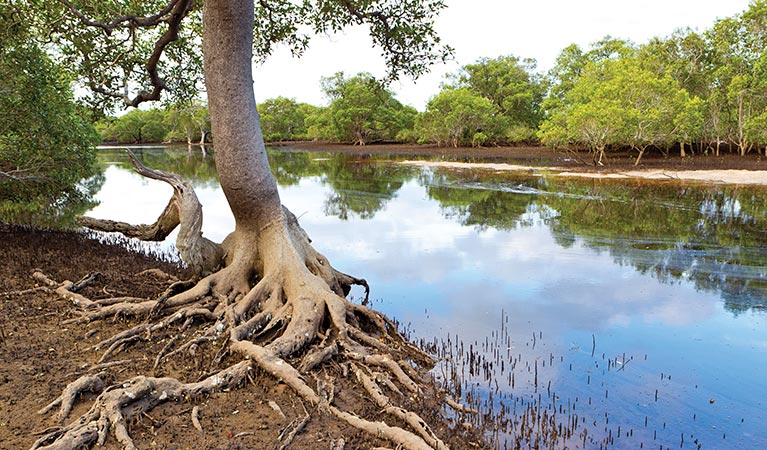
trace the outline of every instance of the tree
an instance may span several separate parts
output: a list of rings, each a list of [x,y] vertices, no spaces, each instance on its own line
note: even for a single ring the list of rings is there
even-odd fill
[[[401,130],[412,127],[416,113],[415,109],[403,105],[395,99],[392,93],[383,86],[369,74],[361,73],[348,79],[340,72],[322,79],[322,89],[331,102],[328,108],[321,113],[326,117],[315,121],[315,125],[327,127],[323,130],[315,127],[314,131],[318,138],[329,136],[334,140],[362,145],[375,141],[394,139]]]
[[[623,138],[628,121],[627,112],[621,105],[614,82],[609,88],[605,83],[615,80],[615,63],[634,55],[635,49],[630,42],[608,36],[593,44],[589,52],[584,52],[576,45],[570,45],[563,50],[550,74],[551,92],[543,105],[546,112],[546,118],[539,128],[538,136],[544,144],[556,147],[567,146],[571,144],[584,145],[593,153],[593,164],[601,165],[606,148],[611,145],[627,143]]]
[[[711,50],[714,68],[711,81],[712,91],[707,103],[710,110],[710,123],[718,149],[722,140],[735,145],[741,155],[745,155],[755,144],[749,141],[747,130],[749,121],[759,116],[767,104],[767,95],[765,95],[765,45],[767,45],[767,28],[763,25],[767,19],[767,1],[757,0],[751,3],[749,9],[737,16],[719,20],[706,34]]]
[[[84,109],[74,103],[68,77],[62,69],[54,64],[37,43],[29,40],[28,24],[23,15],[10,6],[0,5],[0,221],[19,221],[24,215],[52,209],[62,211],[67,204],[82,202],[85,193],[78,184],[83,178],[96,175],[94,146],[98,141],[98,136],[86,119]]]
[[[668,75],[678,82],[680,87],[685,90],[692,96],[696,96],[703,99],[708,96],[711,82],[712,52],[703,35],[689,29],[678,29],[667,38],[653,38],[646,44],[640,47],[638,56],[643,61],[643,67],[654,72],[660,76]]]
[[[549,145],[559,145],[578,144],[585,145],[594,152],[594,162],[600,165],[607,146],[627,146],[638,152],[636,162],[637,166],[648,147],[667,149],[679,142],[683,157],[685,144],[700,138],[702,131],[702,102],[699,98],[690,96],[669,73],[657,70],[659,61],[625,47],[616,51],[614,41],[609,41],[611,50],[590,51],[587,55],[598,55],[578,70],[579,74],[568,82],[567,88],[552,105],[556,106],[541,127],[540,134],[543,141]]]
[[[167,108],[165,118],[165,122],[171,126],[171,130],[165,135],[165,139],[172,142],[184,139],[190,146],[194,140],[201,144],[199,145],[204,145],[208,137],[210,130],[210,117],[208,112],[207,105],[199,101],[192,101],[175,104]]]
[[[306,121],[306,117],[312,114],[316,107],[303,103],[299,103],[294,100],[283,97],[278,97],[273,99],[268,99],[258,105],[259,112],[263,133],[266,141],[300,140],[306,138],[307,134]]]
[[[508,127],[518,128],[537,129],[542,118],[542,103],[545,96],[546,87],[542,80],[534,73],[536,65],[535,60],[529,59],[521,60],[514,56],[509,55],[492,59],[482,58],[475,63],[464,66],[455,77],[457,86],[466,87],[492,102],[508,120]]]
[[[288,42],[298,53],[306,44],[303,25],[318,31],[333,31],[351,23],[367,24],[374,42],[382,47],[393,78],[400,72],[419,76],[432,62],[449,56],[449,49],[439,46],[432,18],[445,5],[439,0],[259,2],[257,8],[251,0],[206,0],[201,10],[190,0],[172,0],[156,9],[154,2],[129,2],[134,11],[122,11],[123,2],[61,2],[36,4],[52,27],[68,60],[80,62],[89,85],[110,98],[133,105],[162,96],[173,79],[176,92],[193,91],[190,77],[201,61],[204,71],[212,129],[216,142],[215,160],[220,182],[236,222],[236,228],[220,245],[201,236],[202,209],[191,186],[176,175],[147,168],[135,160],[138,171],[147,176],[165,181],[175,188],[172,200],[154,226],[140,226],[89,219],[82,221],[93,228],[116,230],[145,239],[157,239],[180,225],[177,246],[186,264],[202,277],[191,287],[181,284],[159,299],[135,303],[122,303],[83,312],[82,322],[116,314],[147,316],[148,320],[116,336],[114,342],[151,329],[154,336],[177,319],[197,317],[210,325],[202,333],[210,338],[226,332],[228,350],[243,360],[198,382],[185,383],[169,378],[139,377],[102,393],[90,412],[61,429],[41,438],[40,443],[53,442],[54,448],[79,448],[104,438],[106,422],[127,450],[135,448],[125,427],[125,415],[140,414],[159,402],[229,388],[242,382],[255,366],[287,383],[305,402],[315,405],[344,422],[408,449],[446,448],[421,418],[392,403],[369,375],[373,367],[389,372],[405,390],[414,393],[421,389],[412,376],[413,366],[397,364],[404,359],[423,366],[430,359],[399,335],[394,324],[380,314],[344,298],[353,284],[367,286],[364,280],[337,271],[313,246],[294,215],[281,204],[275,180],[270,171],[253,90],[252,55],[266,56],[276,42]],[[362,418],[332,403],[333,392],[310,386],[302,374],[332,358],[344,358],[364,389],[384,411],[402,420],[403,426],[392,426]],[[198,19],[202,25],[202,52],[194,51]],[[61,399],[66,405],[79,393],[74,386]],[[130,95],[119,89],[132,83],[143,85]],[[94,374],[76,386],[98,377]]]
[[[648,147],[667,148],[674,144],[680,143],[681,155],[684,156],[684,147],[686,143],[698,138],[701,134],[702,120],[699,113],[701,104],[698,98],[691,98],[687,91],[679,88],[678,82],[668,74],[658,74],[645,68],[643,60],[637,57],[628,57],[613,63],[615,73],[614,78],[602,85],[603,89],[610,90],[620,102],[627,119],[623,137],[628,145],[639,153],[634,165],[638,165]]]
[[[478,147],[488,142],[496,141],[502,138],[505,124],[496,105],[489,100],[473,92],[467,88],[452,89],[448,87],[431,99],[427,104],[426,111],[418,116],[416,122],[416,133],[423,142],[433,142],[440,146],[451,146],[456,147],[466,145]]]
[[[542,106],[545,112],[550,115],[566,105],[565,96],[575,85],[589,63],[596,67],[609,60],[618,60],[633,53],[634,49],[630,42],[607,36],[591,45],[591,49],[585,53],[577,44],[572,44],[562,50],[556,60],[555,66],[550,70],[548,83],[551,85],[549,94],[544,101]]]
[[[616,71],[617,67],[613,59],[599,63],[588,63],[572,87],[565,94],[563,103],[541,126],[540,135],[542,142],[547,145],[560,146],[571,144],[583,144],[593,153],[593,163],[600,166],[606,149],[609,145],[622,143],[629,118],[629,112],[622,106],[619,91],[621,87]]]
[[[106,118],[97,125],[104,141],[125,144],[156,143],[164,141],[167,135],[173,131],[174,123],[167,123],[166,113],[160,109],[143,110],[135,109],[122,116],[115,118]],[[174,118],[170,122],[175,122]]]
[[[549,92],[542,105],[545,112],[551,113],[562,107],[565,101],[565,96],[572,88],[585,67],[587,60],[582,49],[577,44],[572,44],[562,50],[556,60],[555,65],[549,72],[548,76],[551,86]]]

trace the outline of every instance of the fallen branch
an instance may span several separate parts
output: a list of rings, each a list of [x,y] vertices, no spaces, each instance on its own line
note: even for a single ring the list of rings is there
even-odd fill
[[[303,431],[303,430],[310,420],[310,416],[306,409],[302,404],[306,415],[301,419],[296,419],[283,429],[277,439],[282,443],[278,448],[280,450],[285,450],[292,442],[299,433]]]

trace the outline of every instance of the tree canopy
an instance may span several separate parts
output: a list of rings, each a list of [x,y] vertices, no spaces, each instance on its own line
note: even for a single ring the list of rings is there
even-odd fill
[[[25,9],[32,20],[31,26],[42,33],[56,48],[57,61],[76,71],[83,83],[91,88],[90,102],[108,111],[160,99],[194,100],[203,88],[203,61],[199,46],[202,29],[202,2],[187,0],[138,0],[126,5],[123,1],[62,0],[53,2],[34,0],[16,6],[17,0],[11,2],[18,10]],[[389,69],[388,77],[396,80],[401,74],[416,77],[424,73],[433,62],[449,58],[453,50],[442,44],[431,19],[445,6],[443,0],[364,1],[341,1],[309,0],[298,2],[286,0],[257,1],[254,10],[253,49],[256,60],[264,60],[280,45],[286,45],[299,57],[308,46],[311,36],[318,33],[332,33],[350,25],[367,24],[373,41],[380,49]]]
[[[280,98],[267,99],[260,107],[267,141],[313,139],[332,142],[363,143],[385,140],[479,147],[489,145],[542,144],[594,152],[597,161],[612,149],[632,149],[638,164],[645,152],[717,154],[723,149],[744,154],[755,150],[761,152],[767,145],[767,80],[767,57],[763,45],[767,37],[762,25],[767,15],[767,1],[755,0],[744,13],[716,21],[710,29],[699,32],[682,28],[665,37],[656,37],[641,45],[609,35],[583,49],[574,44],[562,49],[553,68],[546,73],[537,72],[535,60],[509,55],[480,58],[449,75],[422,113],[401,104],[389,90],[364,72],[348,78],[341,73],[324,78],[321,87],[331,104],[315,107]],[[296,31],[283,35],[299,53],[307,41]],[[447,55],[434,51],[432,57]],[[427,9],[438,6],[428,2]]]
[[[266,141],[300,140],[304,140],[308,138],[308,134],[306,122],[308,117],[318,114],[320,108],[304,103],[299,103],[294,100],[283,97],[278,97],[262,101],[258,106],[264,137]]]
[[[504,125],[501,117],[499,108],[488,99],[481,96],[466,87],[456,89],[445,89],[430,100],[424,113],[418,116],[415,131],[423,142],[433,142],[440,146],[469,146],[478,147],[490,141],[497,141],[502,137]]]
[[[395,99],[392,93],[371,75],[363,72],[347,79],[340,71],[333,76],[322,79],[322,90],[330,100],[328,108],[321,110],[318,115],[309,119],[311,123],[309,128],[310,136],[314,138],[335,140],[363,145],[374,141],[393,140],[401,130],[412,129],[417,111],[411,107],[405,106]]]
[[[762,150],[767,144],[762,131],[767,103],[767,49],[767,34],[764,24],[767,19],[767,1],[754,0],[746,11],[733,17],[718,20],[711,28],[700,33],[687,29],[678,30],[665,38],[655,38],[640,46],[614,38],[605,38],[586,52],[573,44],[563,50],[550,74],[552,85],[549,95],[544,102],[546,118],[538,134],[543,142],[552,145],[586,147],[601,154],[602,149],[630,147],[636,149],[640,158],[646,148],[656,148],[664,152],[675,146],[683,157],[689,151],[719,154],[722,145],[743,155],[755,149]]]

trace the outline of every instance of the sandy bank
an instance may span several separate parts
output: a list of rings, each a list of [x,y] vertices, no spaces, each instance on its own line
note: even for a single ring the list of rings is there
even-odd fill
[[[705,170],[661,170],[657,169],[647,170],[636,170],[609,172],[581,172],[555,167],[537,167],[499,163],[471,163],[455,162],[421,161],[412,160],[401,162],[403,164],[423,166],[468,169],[482,169],[500,171],[512,171],[543,172],[553,175],[564,177],[572,177],[606,179],[632,179],[637,178],[655,180],[670,180],[691,181],[721,184],[756,185],[767,186],[767,171],[760,170],[727,169]]]

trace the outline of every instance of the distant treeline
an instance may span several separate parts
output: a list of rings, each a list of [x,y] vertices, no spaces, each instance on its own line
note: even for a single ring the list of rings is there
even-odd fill
[[[328,107],[315,106],[280,97],[259,103],[264,138],[268,141],[307,140],[363,144],[384,141],[432,144],[443,146],[476,146],[535,144],[591,151],[597,164],[608,150],[633,148],[638,161],[646,151],[717,154],[726,150],[744,155],[767,144],[767,0],[754,0],[747,11],[733,17],[719,20],[706,31],[678,30],[667,38],[655,38],[642,46],[608,36],[585,50],[573,44],[562,51],[549,73],[536,72],[536,60],[507,56],[483,58],[450,75],[422,112],[400,103],[388,89],[364,72],[348,78],[341,72],[322,80],[321,88],[329,101]],[[203,103],[186,107],[170,107],[164,110],[136,111],[97,124],[105,141],[118,142],[201,141],[209,131],[209,119]]]

